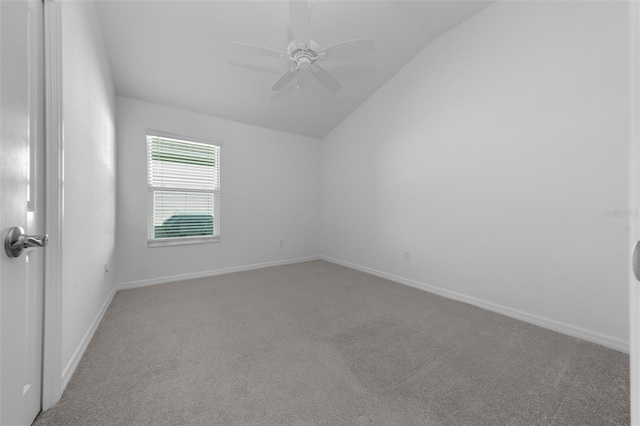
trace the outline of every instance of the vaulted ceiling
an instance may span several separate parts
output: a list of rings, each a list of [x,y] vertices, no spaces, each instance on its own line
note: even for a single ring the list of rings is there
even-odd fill
[[[343,89],[335,94],[315,82],[298,90],[294,81],[280,92],[270,91],[274,81],[293,64],[288,59],[252,54],[237,48],[232,42],[237,41],[261,45],[284,51],[293,38],[289,23],[289,9],[287,1],[99,1],[98,9],[117,94],[121,96],[152,102],[254,125],[317,138],[322,138],[350,114],[431,41],[489,5],[491,1],[309,1],[312,39],[322,47],[352,39],[370,37],[374,39],[375,51],[364,56],[337,61],[323,61],[322,66],[333,74],[343,85]]]

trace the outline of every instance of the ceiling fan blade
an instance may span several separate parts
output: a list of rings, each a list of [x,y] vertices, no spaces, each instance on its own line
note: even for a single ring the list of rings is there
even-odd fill
[[[305,0],[290,0],[289,5],[291,27],[295,40],[299,44],[303,44],[307,47],[309,46],[311,37],[309,9],[308,2]]]
[[[308,89],[311,85],[311,81],[314,79],[311,75],[312,73],[310,69],[303,69],[305,68],[298,70],[297,77],[297,88],[300,89]]]
[[[282,90],[285,86],[293,80],[298,71],[297,66],[294,66],[279,77],[273,85],[271,89],[273,91],[278,91]]]
[[[330,73],[322,68],[314,65],[312,68],[313,73],[316,79],[324,86],[331,91],[335,93],[341,90],[342,86],[338,80]]]
[[[275,57],[284,57],[288,58],[290,56],[285,52],[279,51],[279,50],[257,45],[242,42],[234,41],[233,43],[238,47],[248,52],[263,55]]]
[[[338,43],[321,50],[319,54],[325,53],[327,58],[327,59],[336,60],[347,59],[356,57],[371,53],[374,51],[374,40],[370,38],[364,38],[362,39],[357,39]]]

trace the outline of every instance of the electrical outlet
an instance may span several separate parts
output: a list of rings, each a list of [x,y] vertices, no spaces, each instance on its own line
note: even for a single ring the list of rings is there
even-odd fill
[[[279,247],[284,247],[284,241],[285,240],[281,239],[279,241]]]
[[[406,261],[410,261],[411,257],[411,252],[407,250],[404,251],[403,259]]]

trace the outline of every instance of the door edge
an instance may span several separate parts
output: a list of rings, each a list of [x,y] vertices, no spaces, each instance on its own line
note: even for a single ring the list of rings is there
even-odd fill
[[[64,168],[63,110],[62,89],[62,47],[61,2],[53,0],[44,0],[45,75],[45,228],[51,239],[45,258],[45,275],[43,340],[42,411],[54,406],[63,394],[62,382],[61,350],[62,344],[62,248],[61,240],[63,228],[64,188],[63,184]]]

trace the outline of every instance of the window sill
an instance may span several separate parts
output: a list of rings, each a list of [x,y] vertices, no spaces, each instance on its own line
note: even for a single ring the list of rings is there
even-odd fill
[[[149,239],[147,243],[148,248],[169,246],[197,244],[216,243],[220,243],[220,236],[214,237],[189,237],[166,239]]]

